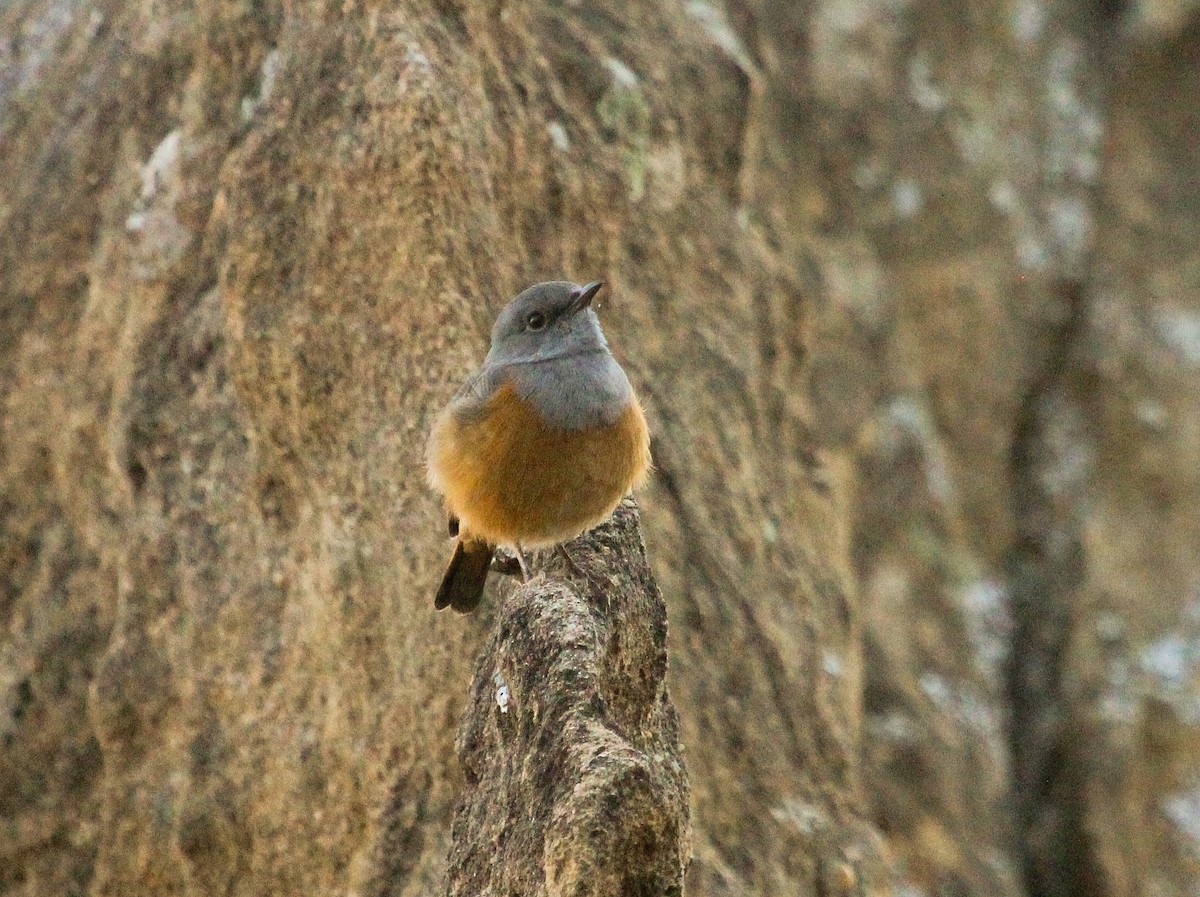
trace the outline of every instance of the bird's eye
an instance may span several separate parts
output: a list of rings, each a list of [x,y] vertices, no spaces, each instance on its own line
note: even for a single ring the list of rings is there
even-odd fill
[[[541,331],[546,325],[546,316],[540,312],[532,312],[527,318],[527,324],[529,330],[536,331]]]

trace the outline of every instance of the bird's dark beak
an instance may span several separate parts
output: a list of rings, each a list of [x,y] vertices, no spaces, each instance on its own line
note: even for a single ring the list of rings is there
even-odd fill
[[[572,309],[575,312],[581,311],[589,306],[595,296],[603,286],[604,282],[600,281],[596,281],[575,289],[572,293],[573,300]]]

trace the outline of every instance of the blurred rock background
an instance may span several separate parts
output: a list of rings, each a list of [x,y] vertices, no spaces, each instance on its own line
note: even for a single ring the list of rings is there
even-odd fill
[[[894,894],[909,897],[1193,896],[1200,888],[1200,15],[1195,0],[836,0],[304,3],[234,0],[5,0],[0,22],[0,894],[428,894],[444,886],[451,814],[463,781],[452,741],[492,616],[434,615],[430,597],[448,550],[438,505],[422,481],[421,454],[429,420],[484,351],[492,318],[509,296],[538,278],[606,279],[605,328],[647,404],[658,470],[641,503],[650,556],[668,601],[670,674],[692,786],[690,895]]]

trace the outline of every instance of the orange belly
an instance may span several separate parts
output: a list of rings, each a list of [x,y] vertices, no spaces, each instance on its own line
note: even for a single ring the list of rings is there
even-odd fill
[[[635,399],[617,422],[610,426],[566,431],[546,426],[538,413],[507,384],[500,387],[482,411],[462,418],[447,411],[434,427],[428,453],[430,480],[445,497],[447,509],[459,518],[463,535],[498,544],[535,548],[565,541],[606,519],[626,492],[642,483],[650,465],[649,436],[642,410]]]

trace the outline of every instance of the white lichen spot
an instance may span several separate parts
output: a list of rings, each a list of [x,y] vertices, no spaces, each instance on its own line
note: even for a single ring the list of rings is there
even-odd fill
[[[1076,179],[1085,184],[1093,183],[1099,174],[1100,164],[1098,153],[1080,149],[1072,159],[1072,172]]]
[[[1024,44],[1032,44],[1039,40],[1045,30],[1046,13],[1044,4],[1038,0],[1020,0],[1013,7],[1010,20],[1010,26],[1015,39]]]
[[[1200,854],[1200,784],[1168,796],[1162,800],[1160,805],[1164,814],[1190,843],[1191,849]]]
[[[1050,254],[1045,245],[1035,234],[1027,232],[1018,237],[1016,252],[1018,265],[1024,270],[1030,272],[1038,272],[1046,270],[1050,261]]]
[[[547,124],[546,129],[552,144],[557,151],[565,153],[570,150],[571,142],[565,126],[561,122],[555,121]]]
[[[897,43],[902,39],[899,20],[890,4],[883,4],[870,0],[828,0],[818,5],[811,21],[809,63],[813,87],[819,97],[840,104],[853,104],[874,88],[881,90],[890,85]]]
[[[706,0],[689,0],[685,7],[686,12],[699,23],[713,43],[733,59],[744,72],[750,73],[755,70],[754,64],[735,31],[729,22],[724,8],[717,3]]]
[[[152,277],[162,273],[179,258],[193,238],[193,234],[177,219],[174,211],[181,189],[179,181],[182,145],[182,130],[177,128],[167,134],[155,149],[141,171],[142,188],[133,212],[126,218],[125,227],[138,241],[137,272],[141,277]]]
[[[142,187],[140,197],[142,202],[150,202],[164,186],[168,179],[173,178],[177,171],[182,140],[182,130],[177,128],[167,134],[153,152],[141,171]]]
[[[1047,97],[1053,110],[1061,115],[1074,117],[1080,110],[1081,105],[1075,80],[1080,60],[1076,46],[1070,42],[1063,42],[1052,48],[1047,61],[1048,74],[1046,87]]]
[[[952,690],[948,681],[938,673],[933,671],[925,671],[919,675],[918,683],[921,689],[932,702],[940,708],[945,710],[950,708]]]
[[[956,117],[951,122],[952,134],[957,148],[966,162],[973,166],[980,166],[989,163],[998,154],[999,138],[992,123],[978,117]]]
[[[31,8],[37,11],[22,21],[19,31],[10,38],[7,34],[0,34],[0,46],[9,45],[12,63],[0,70],[0,101],[4,101],[6,81],[13,83],[19,92],[33,87],[74,23],[77,12],[82,3],[78,0],[51,0]]]
[[[408,65],[422,69],[427,72],[432,72],[433,68],[432,64],[429,58],[422,48],[414,43],[410,43],[406,48],[405,58]]]
[[[1128,726],[1136,720],[1138,715],[1138,701],[1133,687],[1134,680],[1132,668],[1125,658],[1117,657],[1108,664],[1105,679],[1105,687],[1099,703],[1099,710],[1102,717],[1112,724]]]
[[[1046,204],[1046,215],[1050,231],[1061,254],[1068,258],[1079,258],[1086,249],[1092,232],[1092,219],[1088,205],[1079,197],[1059,195],[1051,198]]]
[[[1114,645],[1118,643],[1125,633],[1125,623],[1121,616],[1111,611],[1105,611],[1097,615],[1095,623],[1096,632],[1101,641],[1110,645]]]
[[[915,722],[906,714],[896,709],[883,714],[868,714],[866,718],[866,725],[872,735],[886,741],[898,744],[910,744],[916,741],[920,736],[921,730]]]
[[[261,66],[259,84],[257,95],[243,97],[241,104],[241,114],[244,121],[249,121],[260,106],[270,99],[278,74],[280,63],[280,52],[276,49],[269,52],[265,57]]]
[[[1200,314],[1187,309],[1177,308],[1173,309],[1159,309],[1152,315],[1152,326],[1160,341],[1176,354],[1188,367],[1200,367]]]
[[[1140,0],[1128,5],[1124,14],[1124,24],[1130,34],[1145,45],[1149,45],[1153,42],[1173,39],[1186,27],[1188,17],[1194,13],[1196,6],[1195,0]]]
[[[925,405],[914,397],[909,395],[901,395],[894,398],[887,407],[883,417],[884,426],[881,435],[881,449],[890,454],[902,449],[907,437],[914,436],[923,442],[933,433],[933,421]]]
[[[828,676],[836,678],[841,676],[844,670],[843,661],[836,653],[829,651],[822,652],[822,669]]]
[[[394,106],[407,101],[413,95],[426,95],[431,91],[436,75],[434,65],[421,45],[406,28],[398,27],[394,33],[390,52],[381,56],[378,65],[371,75],[362,82],[362,97],[371,108]],[[357,156],[360,147],[346,131],[341,150]]]
[[[1086,85],[1091,84],[1078,40],[1067,39],[1054,46],[1048,56],[1044,99],[1048,124],[1042,163],[1045,175],[1053,182],[1058,179],[1085,184],[1092,183],[1099,171],[1099,146],[1103,131],[1103,121],[1092,100],[1086,94]],[[1068,262],[1078,263],[1081,259],[1078,253],[1067,258]]]
[[[493,681],[496,687],[495,698],[497,706],[501,713],[507,713],[510,700],[510,690],[501,672],[497,670],[493,676]]]
[[[774,521],[769,518],[764,518],[762,525],[762,533],[764,541],[771,545],[778,540],[778,530]]]
[[[872,159],[863,162],[856,166],[852,175],[855,184],[859,189],[866,190],[875,189],[886,180],[886,174],[884,167],[876,160]]]
[[[929,897],[929,892],[907,879],[902,879],[895,882],[893,889],[894,897]]]
[[[1009,180],[1001,180],[989,185],[989,200],[996,209],[1007,214],[1014,214],[1019,209],[1019,198],[1016,190]]]
[[[923,470],[930,494],[938,500],[944,507],[949,507],[956,499],[953,480],[951,476],[947,456],[939,439],[928,446],[925,454]]]
[[[1150,644],[1143,651],[1141,657],[1141,668],[1156,678],[1164,689],[1170,691],[1180,691],[1187,685],[1192,674],[1200,661],[1200,646],[1195,639],[1185,637],[1177,633],[1168,633]]]
[[[615,87],[626,90],[634,90],[638,88],[639,80],[635,72],[624,62],[613,57],[605,58],[604,64],[611,76]]]
[[[1150,680],[1144,684],[1144,691],[1156,699],[1170,704],[1180,720],[1189,725],[1200,725],[1200,699],[1197,695],[1197,682],[1200,678],[1200,633],[1171,631],[1145,646],[1138,656],[1138,665],[1143,675]]]
[[[960,598],[976,665],[991,684],[997,688],[1001,687],[1005,666],[1009,656],[1009,648],[1013,624],[1009,595],[1004,585],[994,580],[981,578],[969,582],[961,591]]]
[[[965,684],[957,688],[940,673],[926,670],[917,679],[921,689],[938,709],[969,729],[991,740],[993,747],[1000,732],[999,718],[995,709],[986,701],[979,697],[971,687]]]
[[[998,888],[999,892],[1009,894],[1020,894],[1023,890],[1022,883],[1022,876],[1013,860],[1006,850],[991,848],[985,850],[983,855],[985,864],[1002,886]]]
[[[896,181],[892,186],[892,202],[896,212],[902,219],[910,219],[920,212],[924,204],[923,192],[919,184],[913,179],[904,178]]]
[[[885,454],[894,455],[907,444],[914,444],[920,449],[923,462],[923,471],[930,495],[947,507],[957,501],[947,453],[938,433],[933,417],[926,404],[913,396],[903,395],[897,397],[888,405],[883,417],[880,436],[880,448]]]
[[[281,57],[279,51],[276,49],[269,52],[264,59],[261,69],[260,88],[259,92],[260,100],[265,101],[271,97],[279,70]]]
[[[809,803],[798,798],[788,797],[778,806],[771,809],[771,815],[778,822],[791,824],[798,832],[804,835],[811,835],[829,828],[831,821],[829,815],[821,809]]]
[[[931,67],[927,59],[923,56],[917,55],[910,60],[908,68],[908,77],[909,95],[917,106],[926,112],[938,112],[946,108],[948,101],[945,94],[934,81]]]
[[[828,2],[820,4],[820,14],[825,24],[833,30],[845,34],[851,34],[865,27],[870,20],[875,4],[869,0],[835,0],[835,2]]]
[[[1000,716],[993,705],[979,696],[973,689],[964,689],[957,693],[957,700],[955,711],[957,717],[977,734],[984,736],[998,764],[1004,762],[998,753],[1000,746],[999,738],[1001,731]]]
[[[1105,132],[1104,120],[1099,112],[1089,106],[1081,106],[1077,111],[1076,123],[1080,137],[1086,142],[1094,145],[1099,143]]]
[[[1146,398],[1137,402],[1134,407],[1135,418],[1146,428],[1154,432],[1161,432],[1166,428],[1169,422],[1169,413],[1162,402],[1153,398]]]

